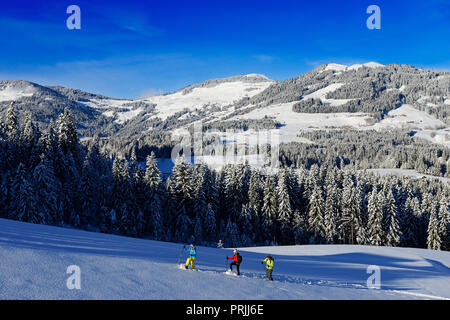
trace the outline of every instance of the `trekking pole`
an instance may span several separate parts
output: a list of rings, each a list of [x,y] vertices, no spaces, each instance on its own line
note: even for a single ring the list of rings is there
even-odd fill
[[[262,268],[264,272],[263,275],[263,279],[267,278],[267,268],[265,264],[262,264]]]

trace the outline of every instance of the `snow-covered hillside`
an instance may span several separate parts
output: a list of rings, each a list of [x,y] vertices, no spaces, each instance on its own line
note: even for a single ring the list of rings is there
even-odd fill
[[[0,219],[0,299],[237,299],[446,299],[450,299],[450,253],[418,249],[336,245],[317,245],[244,248],[240,249],[244,258],[240,277],[225,274],[227,256],[231,256],[233,250],[197,247],[199,272],[180,270],[177,265],[182,246],[178,244],[136,239]],[[81,289],[67,289],[67,281],[71,274],[67,272],[67,267],[77,265],[81,272]],[[367,267],[374,265],[380,268],[381,289],[368,289],[366,280],[372,275],[367,273]],[[266,281],[262,261],[268,253],[275,257],[274,282]],[[185,253],[180,260],[186,260]]]
[[[139,115],[145,118],[157,117],[163,120],[179,112],[186,110],[203,109],[209,107],[225,107],[245,97],[251,97],[259,93],[275,82],[263,75],[255,74],[247,74],[249,75],[237,76],[221,79],[212,79],[199,84],[189,86],[185,88],[169,94],[164,94],[132,100],[110,99],[102,99],[94,98],[83,103],[93,108],[101,110],[106,117],[116,117],[115,121],[120,124],[132,119]],[[144,110],[140,107],[130,108],[129,104],[133,102],[144,102],[150,104],[156,104],[156,109],[150,114],[146,114]]]
[[[390,111],[386,117],[381,121],[373,126],[376,128],[395,128],[408,127],[412,129],[421,130],[428,129],[433,130],[442,129],[446,127],[445,123],[422,111],[416,109],[410,105],[405,104],[400,107],[394,110]]]
[[[279,135],[279,142],[289,142],[293,141],[304,142],[304,139],[297,137],[298,133],[302,130],[331,129],[348,128],[359,129],[366,128],[369,124],[372,118],[368,115],[363,113],[298,113],[291,110],[294,103],[273,104],[263,109],[257,109],[243,115],[236,116],[231,120],[248,119],[262,119],[265,117],[271,117],[283,124],[279,129],[273,130],[273,135]]]
[[[71,110],[80,126],[79,130],[85,141],[98,134],[104,139],[113,141],[118,137],[123,141],[131,141],[138,138],[158,137],[156,143],[160,143],[159,137],[189,128],[194,122],[212,126],[226,122],[254,124],[232,138],[239,144],[254,146],[256,139],[251,137],[270,135],[277,136],[276,143],[301,142],[311,142],[297,136],[301,131],[324,130],[367,130],[374,129],[385,132],[399,128],[415,131],[415,137],[424,139],[434,144],[450,147],[450,129],[448,125],[448,110],[450,103],[448,91],[450,78],[448,72],[418,69],[412,66],[392,64],[384,65],[374,62],[346,65],[331,63],[322,65],[300,76],[282,81],[274,81],[261,74],[250,74],[208,80],[187,86],[175,92],[136,99],[116,99],[75,89],[59,87],[45,87],[25,81],[0,81],[0,111],[5,112],[13,100],[19,112],[29,109],[43,126],[66,106]],[[211,133],[224,139],[224,126]],[[268,121],[273,121],[274,126],[256,126]]]
[[[364,66],[369,68],[373,68],[384,67],[384,65],[376,62],[366,62],[368,63],[360,64],[354,64],[350,66],[334,63],[330,63],[326,65],[323,71],[330,71],[342,72],[354,70],[358,70]]]
[[[186,109],[193,110],[197,108],[201,109],[206,106],[217,106],[222,107],[227,106],[245,97],[251,97],[261,92],[275,82],[262,75],[252,74],[240,77],[233,77],[229,79],[221,79],[221,81],[212,85],[204,86],[196,86],[189,90],[180,90],[172,94],[154,96],[144,99],[145,101],[156,104],[156,115],[164,120],[169,116]]]
[[[0,102],[5,101],[13,101],[18,99],[22,97],[29,97],[38,91],[36,87],[29,83],[25,81],[20,81],[13,83],[6,81],[0,81]]]

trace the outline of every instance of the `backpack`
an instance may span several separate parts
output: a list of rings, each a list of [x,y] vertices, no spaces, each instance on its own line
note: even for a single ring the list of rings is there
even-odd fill
[[[241,263],[243,258],[242,257],[239,253],[237,256],[237,262],[240,263]]]

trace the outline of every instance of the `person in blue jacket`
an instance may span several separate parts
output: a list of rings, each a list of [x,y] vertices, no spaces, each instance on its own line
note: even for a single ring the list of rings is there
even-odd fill
[[[189,252],[189,256],[186,262],[185,267],[187,269],[189,268],[189,264],[191,264],[192,269],[195,270],[196,268],[195,269],[196,252],[195,248],[193,244],[191,244],[189,248],[184,247],[184,250],[187,252]]]

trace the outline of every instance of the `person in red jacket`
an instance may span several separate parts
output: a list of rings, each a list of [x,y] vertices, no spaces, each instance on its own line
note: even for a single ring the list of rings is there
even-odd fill
[[[233,261],[234,262],[230,263],[230,271],[232,271],[233,264],[234,266],[235,264],[237,271],[237,275],[240,275],[240,264],[242,261],[242,257],[237,250],[238,249],[234,249],[232,258],[227,256],[226,258]]]

